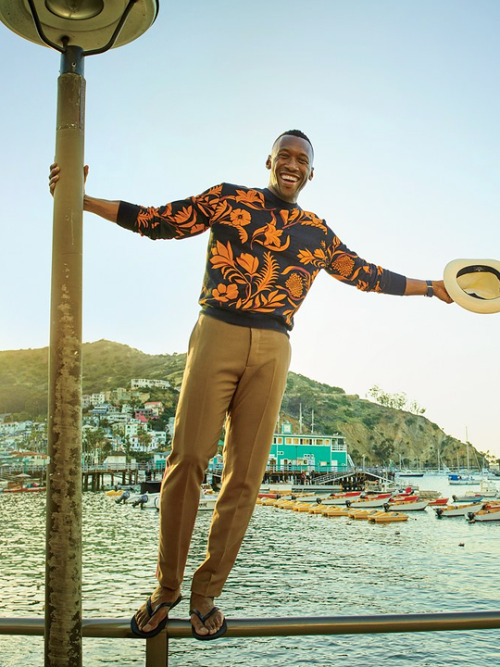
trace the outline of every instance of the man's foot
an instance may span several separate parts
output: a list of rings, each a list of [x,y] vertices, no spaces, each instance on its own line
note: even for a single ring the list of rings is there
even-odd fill
[[[131,622],[131,626],[134,633],[140,636],[154,636],[165,627],[169,611],[181,601],[180,588],[174,590],[165,588],[158,586],[145,604],[141,606],[134,616]]]
[[[223,635],[226,631],[227,627],[224,615],[218,607],[214,607],[213,598],[207,597],[192,593],[190,605],[191,623],[193,631],[193,636],[198,639],[214,639]]]

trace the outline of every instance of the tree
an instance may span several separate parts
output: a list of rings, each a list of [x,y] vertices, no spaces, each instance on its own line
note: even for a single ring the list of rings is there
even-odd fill
[[[148,429],[139,429],[137,436],[140,445],[143,450],[147,452],[151,449],[151,438]]]
[[[420,415],[424,414],[426,410],[423,408],[414,400],[409,401],[405,393],[395,394],[391,394],[386,392],[379,387],[375,385],[368,391],[367,396],[371,397],[374,401],[385,407],[401,410],[405,410]]]
[[[88,461],[96,461],[100,463],[102,459],[102,450],[105,443],[109,441],[101,427],[92,430],[87,429],[84,434],[82,443],[84,456]]]
[[[392,441],[387,438],[378,443],[373,445],[373,453],[378,459],[382,463],[387,462],[394,451],[394,445]]]

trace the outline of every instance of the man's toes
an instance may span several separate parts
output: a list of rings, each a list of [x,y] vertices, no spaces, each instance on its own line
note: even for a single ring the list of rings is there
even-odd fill
[[[215,634],[219,630],[222,625],[224,616],[220,612],[216,612],[213,616],[206,620],[205,625],[207,629],[209,634]]]
[[[209,633],[209,630],[207,626],[203,624],[196,614],[192,614],[191,619],[191,623],[193,626],[196,633],[200,635],[205,635]]]
[[[148,622],[149,618],[149,615],[146,608],[142,607],[136,612],[135,616],[138,627],[142,630],[144,625]]]
[[[156,628],[159,624],[168,614],[168,608],[163,608],[154,613],[154,615],[148,619],[148,622],[143,629],[146,633]]]

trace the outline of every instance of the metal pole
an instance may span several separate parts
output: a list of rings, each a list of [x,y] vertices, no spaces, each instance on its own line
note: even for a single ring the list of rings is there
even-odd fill
[[[56,160],[61,168],[61,177],[55,192],[54,204],[50,336],[48,453],[49,457],[46,538],[45,667],[78,667],[82,666],[81,593],[82,554],[81,393],[81,319],[83,175],[85,81],[83,77],[83,51],[79,47],[67,46],[61,57],[61,69],[58,81],[58,98],[56,140]]]

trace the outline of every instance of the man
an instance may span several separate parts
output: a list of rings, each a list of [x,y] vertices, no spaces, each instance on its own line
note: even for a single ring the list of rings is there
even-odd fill
[[[181,584],[198,505],[200,489],[209,459],[216,454],[217,444],[224,422],[226,426],[222,483],[211,525],[206,558],[192,578],[190,610],[194,637],[205,640],[219,637],[227,630],[224,615],[212,602],[220,593],[233,565],[253,511],[267,462],[291,358],[288,332],[293,328],[293,318],[321,268],[336,278],[364,290],[400,295],[434,295],[448,303],[452,302],[441,281],[413,280],[368,263],[345,246],[315,213],[303,211],[297,204],[298,194],[313,177],[313,148],[307,136],[295,129],[278,136],[265,163],[270,173],[268,188],[260,189],[224,184],[213,187],[201,195],[155,208],[144,208],[124,202],[96,199],[85,195],[84,209],[153,239],[185,238],[210,230],[206,271],[200,298],[201,313],[190,338],[188,355],[176,416],[174,439],[161,490],[159,552],[157,573],[158,587],[132,619],[132,628],[137,635],[151,638],[165,626],[169,610],[181,601]],[[59,168],[52,164],[50,178],[51,193],[59,178]]]

